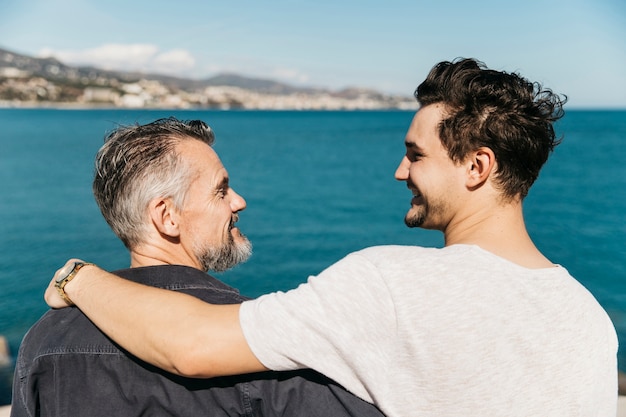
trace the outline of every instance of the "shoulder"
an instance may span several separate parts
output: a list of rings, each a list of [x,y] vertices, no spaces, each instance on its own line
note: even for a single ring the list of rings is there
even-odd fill
[[[242,296],[236,288],[232,287],[200,270],[192,267],[181,265],[160,265],[154,266],[126,269],[113,272],[122,277],[142,284],[175,291],[183,292],[196,297],[215,304],[238,303],[247,299],[247,297]]]
[[[432,256],[443,249],[417,246],[393,245],[382,245],[380,246],[372,246],[352,253],[351,255],[361,256],[370,259],[385,259],[399,257],[430,256]]]
[[[389,245],[369,247],[352,253],[345,258],[340,262],[368,262],[374,266],[385,269],[394,266],[398,267],[407,266],[418,264],[424,267],[430,265],[439,265],[443,262],[447,264],[457,262],[455,260],[464,261],[469,257],[476,257],[476,249],[471,246],[459,245],[441,248],[414,246]]]
[[[61,309],[52,309],[43,314],[41,318],[32,326],[24,337],[24,341],[28,341],[34,338],[45,338],[46,344],[53,344],[57,343],[65,345],[73,342],[77,339],[90,335],[89,329],[97,329],[89,319],[76,307],[70,307]]]
[[[78,308],[72,307],[57,310],[53,309],[49,310],[34,324],[29,329],[21,341],[16,364],[16,370],[22,366],[34,366],[37,361],[47,360],[46,358],[107,354],[122,355],[124,353],[90,321]]]

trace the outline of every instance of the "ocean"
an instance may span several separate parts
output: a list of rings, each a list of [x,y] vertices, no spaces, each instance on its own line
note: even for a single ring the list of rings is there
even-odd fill
[[[79,257],[111,270],[129,266],[128,254],[101,217],[91,193],[93,158],[106,133],[119,124],[143,123],[172,115],[184,119],[202,119],[212,126],[216,134],[215,147],[230,175],[232,187],[247,200],[248,207],[240,216],[239,226],[254,244],[254,254],[248,262],[218,276],[248,296],[293,288],[350,252],[372,245],[391,244],[441,246],[444,242],[439,232],[405,228],[403,221],[411,196],[404,183],[393,180],[394,171],[404,152],[403,139],[414,113],[407,111],[207,111],[0,109],[0,237],[0,335],[5,336],[14,355],[25,332],[47,308],[41,295],[53,274],[69,257]],[[591,291],[608,312],[616,327],[622,345],[626,346],[626,156],[626,111],[594,111],[570,110],[557,126],[557,133],[564,136],[524,203],[527,226],[538,247],[554,262],[564,266]],[[620,348],[620,366],[626,369],[626,348]],[[6,393],[0,393],[0,405],[9,397]],[[0,380],[8,380],[10,372],[5,370]]]

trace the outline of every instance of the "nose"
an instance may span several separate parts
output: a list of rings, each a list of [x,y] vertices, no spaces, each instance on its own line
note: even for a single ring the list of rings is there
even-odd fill
[[[409,170],[410,162],[407,157],[406,155],[405,155],[399,164],[394,175],[396,180],[400,181],[404,181],[408,179],[409,175]]]
[[[241,196],[238,194],[231,188],[230,191],[231,194],[230,205],[232,212],[235,213],[241,211],[245,209],[247,205],[245,199]]]

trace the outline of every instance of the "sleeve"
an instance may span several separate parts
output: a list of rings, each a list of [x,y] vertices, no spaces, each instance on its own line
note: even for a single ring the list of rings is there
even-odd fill
[[[286,370],[302,368],[311,368],[331,378],[366,400],[371,400],[364,385],[368,378],[367,372],[377,373],[384,364],[391,353],[396,331],[395,311],[389,290],[378,269],[364,256],[357,252],[348,256],[293,290],[285,293],[280,292],[269,294],[242,304],[240,316],[242,329],[252,351],[265,366],[274,370]]]
[[[37,368],[35,361],[27,359],[28,355],[27,346],[29,345],[28,340],[28,332],[20,345],[16,363],[13,381],[11,410],[10,417],[34,417],[40,415],[40,401],[44,401],[37,394],[37,390],[30,387],[36,386],[43,380],[45,385],[52,381],[45,381],[48,374],[44,369],[31,369],[31,367]]]
[[[22,378],[18,374],[17,370],[16,370],[13,382],[12,397],[11,406],[11,410],[10,417],[20,417],[35,416],[33,410],[28,410],[26,402],[24,398],[23,393],[21,387],[21,382]]]

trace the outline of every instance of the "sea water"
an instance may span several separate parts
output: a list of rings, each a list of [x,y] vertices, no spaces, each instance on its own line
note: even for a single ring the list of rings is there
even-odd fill
[[[202,119],[212,126],[216,134],[215,147],[230,175],[232,187],[248,201],[238,225],[254,244],[254,255],[247,263],[218,276],[248,296],[293,288],[350,252],[372,245],[389,244],[440,246],[444,243],[439,232],[405,228],[403,220],[412,196],[405,183],[394,181],[393,173],[404,152],[403,139],[414,113],[405,111],[370,111],[336,112],[89,110],[1,109],[0,120],[0,334],[7,338],[14,355],[24,334],[47,308],[41,296],[53,274],[70,257],[79,257],[111,270],[129,266],[128,254],[102,218],[90,192],[94,157],[106,133],[120,124],[144,123],[172,115],[184,119]],[[626,345],[626,164],[626,111],[578,111],[569,111],[557,127],[558,134],[564,136],[524,203],[528,228],[538,247],[554,262],[564,266],[591,291],[613,319],[622,345]],[[620,365],[626,367],[626,348],[620,351]]]

